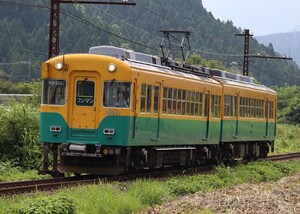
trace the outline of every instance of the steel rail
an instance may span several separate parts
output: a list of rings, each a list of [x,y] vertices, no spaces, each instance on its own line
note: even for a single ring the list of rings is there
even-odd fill
[[[92,184],[96,184],[100,182],[106,182],[121,181],[119,182],[134,180],[138,179],[153,178],[157,179],[164,180],[172,176],[181,175],[192,175],[202,173],[210,173],[214,170],[214,166],[202,166],[204,167],[189,168],[179,169],[169,168],[157,169],[156,171],[152,171],[146,170],[139,173],[130,174],[115,176],[107,176],[89,175],[69,177],[65,177],[49,179],[35,180],[26,181],[6,182],[0,182],[0,196],[5,195],[13,195],[26,193],[40,191],[44,191],[62,188],[74,186]],[[293,153],[272,155],[265,158],[260,158],[257,160],[272,161],[280,161],[287,160],[300,159],[300,152],[295,152]]]

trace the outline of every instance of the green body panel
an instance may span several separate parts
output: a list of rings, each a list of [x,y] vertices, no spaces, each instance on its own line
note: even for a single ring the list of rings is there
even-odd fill
[[[109,116],[104,118],[97,129],[98,130],[84,129],[70,129],[66,122],[61,115],[54,113],[42,113],[41,114],[41,124],[40,128],[41,138],[41,142],[58,143],[74,143],[97,144],[115,146],[152,146],[175,145],[211,144],[219,144],[220,123],[214,123],[210,122],[208,126],[207,121],[186,120],[168,119],[148,118],[138,117],[135,121],[133,117],[121,116]],[[58,133],[49,131],[51,126],[61,126],[61,132]],[[116,133],[112,135],[105,135],[102,131],[106,129],[113,129]],[[135,122],[135,131],[134,128],[134,120]]]
[[[41,115],[40,138],[42,143],[73,143],[96,144],[115,146],[148,146],[181,145],[200,145],[219,144],[219,142],[267,141],[274,141],[275,135],[275,128],[276,124],[263,122],[249,121],[239,121],[229,120],[218,122],[183,119],[152,118],[146,117],[139,117],[135,118],[126,116],[108,116],[104,118],[96,130],[88,129],[70,129],[63,117],[59,114],[42,112]],[[50,126],[62,127],[60,132],[50,132]],[[114,134],[104,134],[104,129],[114,130]]]
[[[246,121],[228,120],[224,120],[223,119],[222,124],[221,142],[233,142],[254,141],[273,141],[275,140],[276,128],[276,124],[272,122],[267,123],[266,121],[250,121],[252,120]]]
[[[67,141],[67,135],[69,131],[69,128],[66,122],[63,117],[59,114],[55,113],[49,113],[41,112],[40,115],[40,141],[43,143],[62,143]],[[50,127],[52,126],[61,127],[61,132],[50,132]]]
[[[140,118],[142,117],[136,119],[136,129],[135,140],[136,144],[145,145],[184,145],[207,144],[219,144],[220,123],[216,123],[210,122],[208,127],[206,121],[192,120],[179,119],[149,118]],[[207,134],[207,128],[209,129]]]
[[[132,130],[130,124],[132,124],[132,118],[128,117],[110,116],[105,118],[100,125],[96,130],[90,129],[70,129],[63,117],[59,114],[53,113],[47,113],[41,112],[40,132],[41,136],[40,137],[41,142],[46,143],[46,142],[53,143],[75,143],[92,144],[96,144],[118,146],[126,146],[130,137],[130,130]],[[105,135],[103,132],[104,129],[115,129],[115,135]],[[50,129],[51,126],[61,126],[61,132],[51,132]]]

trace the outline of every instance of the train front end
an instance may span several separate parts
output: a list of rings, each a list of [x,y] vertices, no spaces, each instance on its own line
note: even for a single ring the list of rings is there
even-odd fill
[[[126,148],[131,137],[132,111],[132,97],[131,70],[129,65],[123,60],[108,56],[89,54],[70,54],[53,58],[44,63],[42,67],[43,94],[41,108],[40,139],[44,146],[44,158],[42,172],[57,175],[68,172],[77,173],[114,174],[120,174],[125,170],[126,160]]]

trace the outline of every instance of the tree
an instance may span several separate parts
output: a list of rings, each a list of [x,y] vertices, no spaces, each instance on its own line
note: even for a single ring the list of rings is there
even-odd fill
[[[292,124],[300,124],[300,97],[294,97],[289,103],[288,107],[285,109],[284,114],[286,118],[287,122],[291,123]]]

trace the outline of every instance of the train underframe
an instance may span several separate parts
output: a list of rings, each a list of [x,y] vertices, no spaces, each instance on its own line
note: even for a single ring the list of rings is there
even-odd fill
[[[41,173],[45,173],[50,174],[55,177],[61,176],[65,173],[70,173],[79,174],[84,173],[110,175],[116,175],[133,171],[141,171],[145,169],[152,169],[166,167],[190,167],[217,164],[221,162],[229,162],[236,159],[255,160],[258,158],[264,158],[274,147],[274,142],[262,141],[264,142],[247,142],[223,143],[219,145],[202,145],[154,147],[153,146],[145,147],[113,147],[93,145],[58,144],[44,143],[44,158]]]

